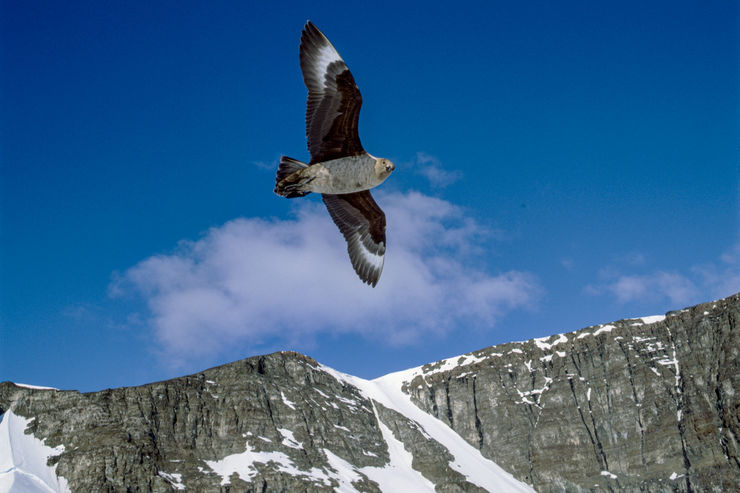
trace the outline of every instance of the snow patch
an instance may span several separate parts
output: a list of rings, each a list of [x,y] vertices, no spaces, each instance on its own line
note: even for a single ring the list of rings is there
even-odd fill
[[[58,391],[59,389],[58,388],[42,386],[33,385],[14,382],[13,383],[13,384],[19,387],[37,390],[53,390]]]
[[[298,449],[302,449],[302,443],[298,442],[295,438],[293,432],[287,429],[281,428],[277,428],[277,430],[283,437],[282,444],[288,447]]]
[[[177,473],[168,473],[161,471],[157,474],[167,480],[171,485],[171,486],[177,490],[185,490],[185,486],[182,482],[182,475]]]
[[[608,477],[611,479],[615,479],[619,478],[614,474],[608,471],[601,471],[601,475],[604,476]]]
[[[481,455],[479,450],[468,443],[458,434],[441,421],[425,412],[412,403],[410,396],[402,391],[403,384],[411,380],[419,368],[392,373],[371,381],[344,374],[328,367],[322,366],[322,370],[330,374],[339,380],[357,387],[366,398],[370,399],[398,412],[416,424],[420,430],[448,449],[453,458],[448,466],[464,475],[467,481],[486,490],[504,493],[515,492],[535,492],[532,488],[516,479],[493,462]],[[402,457],[401,450],[405,450],[400,442],[398,442],[398,459],[392,461],[405,468],[411,466]],[[383,435],[390,449],[395,446],[389,429],[387,436],[384,430]],[[434,488],[420,490],[418,485],[415,490],[409,488],[408,491],[434,491]],[[405,491],[396,487],[389,489],[381,487],[384,491]],[[418,474],[412,468],[406,474]],[[372,476],[363,467],[362,472]],[[384,425],[378,421],[382,431]],[[481,360],[486,358],[470,357]],[[395,479],[396,475],[388,475]]]
[[[403,371],[407,379],[406,382],[409,382],[417,376],[422,376],[422,378],[433,375],[437,373],[449,371],[459,367],[475,364],[485,361],[491,357],[501,357],[504,353],[492,353],[490,354],[485,354],[481,356],[477,356],[473,354],[466,354],[449,358]],[[522,351],[517,349],[512,351],[521,353]]]
[[[280,472],[295,476],[305,476],[314,481],[322,481],[326,486],[330,485],[327,474],[318,468],[312,468],[309,472],[298,469],[289,457],[281,452],[258,452],[247,443],[245,452],[227,456],[220,460],[212,461],[204,461],[208,467],[222,478],[221,486],[230,485],[230,476],[237,474],[239,478],[247,482],[258,474],[255,464],[272,464],[273,468]]]
[[[593,333],[594,337],[602,333],[612,332],[611,331],[615,328],[612,324],[608,324],[603,326]]]
[[[434,485],[419,472],[412,468],[413,455],[404,449],[403,443],[396,439],[390,429],[378,419],[378,423],[383,437],[387,445],[390,458],[389,463],[383,467],[367,466],[360,469],[369,479],[377,483],[382,491],[427,492],[433,493],[435,489]]]
[[[294,403],[295,405],[295,403],[287,399],[283,392],[281,390],[281,397],[284,404],[294,410],[296,409]]]
[[[28,493],[43,492],[51,492],[65,493],[71,491],[66,479],[56,475],[56,465],[48,467],[47,462],[50,457],[58,456],[65,451],[63,446],[52,447],[45,445],[44,441],[24,432],[32,420],[19,416],[9,410],[2,415],[0,422],[0,491],[10,492],[12,491]]]
[[[539,338],[532,339],[536,346],[544,351],[545,350],[550,350],[555,346],[561,344],[566,343],[570,340],[563,334],[559,334],[554,342],[550,343],[546,342],[554,336]]]

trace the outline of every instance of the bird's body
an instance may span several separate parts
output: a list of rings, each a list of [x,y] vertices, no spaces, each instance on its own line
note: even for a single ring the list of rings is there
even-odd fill
[[[276,175],[275,193],[288,198],[302,197],[312,192],[320,193],[333,220],[345,238],[353,267],[363,281],[373,286],[377,284],[384,262],[385,248],[385,216],[368,191],[383,182],[396,167],[389,160],[372,156],[363,149],[359,138],[358,123],[362,97],[347,66],[326,37],[309,21],[302,32],[300,50],[300,62],[305,84],[308,90],[306,117],[306,132],[311,159],[308,164],[283,156]]]
[[[343,157],[306,166],[287,176],[275,186],[280,190],[294,190],[299,193],[309,192],[336,194],[345,194],[358,192],[371,189],[382,183],[390,174],[392,167],[388,169],[390,161],[380,158],[376,158],[367,153],[358,155]]]

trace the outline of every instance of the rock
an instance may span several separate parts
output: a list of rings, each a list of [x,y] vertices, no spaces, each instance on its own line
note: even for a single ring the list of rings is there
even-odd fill
[[[737,394],[740,378],[738,322],[740,318],[740,294],[725,299],[670,313],[665,317],[624,320],[542,339],[496,346],[424,367],[411,374],[405,388],[419,406],[448,424],[484,455],[540,491],[740,491],[740,459],[738,455],[739,409]]]
[[[541,339],[500,345],[402,372],[393,400],[383,400],[370,382],[340,374],[299,353],[283,352],[242,360],[188,376],[142,386],[89,393],[24,388],[9,382],[0,383],[0,414],[7,411],[30,420],[26,431],[50,447],[64,446],[64,451],[47,459],[73,491],[172,491],[184,488],[193,491],[381,491],[379,472],[395,471],[440,492],[484,491],[476,474],[469,475],[450,451],[464,447],[489,459],[540,491],[740,491],[738,383],[740,379],[738,331],[740,295],[652,318],[629,319]],[[409,399],[436,419],[425,428],[392,402]],[[452,427],[453,444],[444,441],[428,427]],[[411,463],[405,466],[389,443],[400,442]],[[528,490],[525,484],[502,481],[500,491]]]

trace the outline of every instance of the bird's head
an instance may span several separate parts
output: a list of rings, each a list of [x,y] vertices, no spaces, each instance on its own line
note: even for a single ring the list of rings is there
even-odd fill
[[[377,176],[380,180],[385,180],[391,173],[395,169],[395,165],[389,160],[384,158],[377,158],[375,166],[375,172]]]

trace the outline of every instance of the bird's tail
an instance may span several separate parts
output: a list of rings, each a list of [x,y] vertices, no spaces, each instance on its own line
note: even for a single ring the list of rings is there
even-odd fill
[[[276,176],[276,184],[274,192],[279,195],[288,198],[292,198],[304,196],[312,192],[302,189],[314,178],[303,176],[299,172],[308,167],[308,165],[302,162],[282,155]]]

